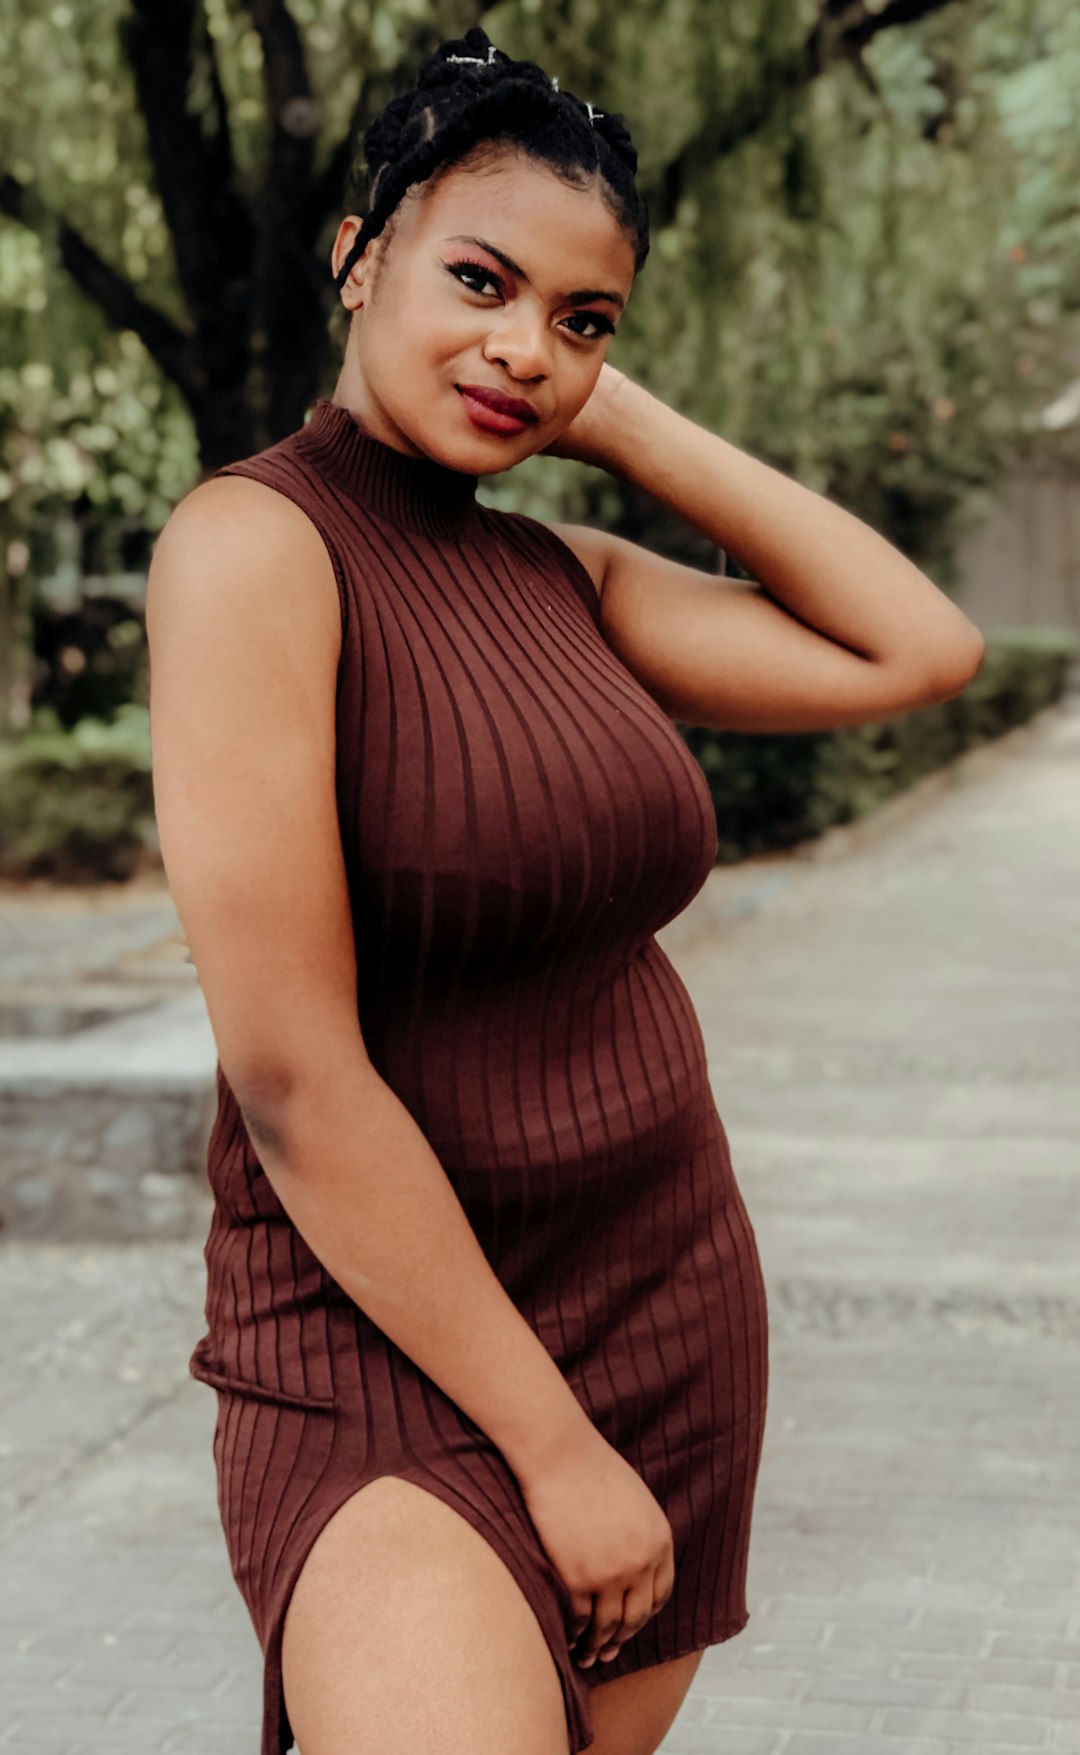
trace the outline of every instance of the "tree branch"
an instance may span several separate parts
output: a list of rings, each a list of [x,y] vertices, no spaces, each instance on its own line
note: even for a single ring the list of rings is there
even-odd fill
[[[196,0],[131,0],[131,11],[120,26],[120,39],[133,71],[141,114],[144,118],[156,189],[161,198],[172,240],[177,275],[196,326],[229,350],[244,326],[253,239],[252,216],[237,189],[227,107],[211,39]],[[197,109],[190,102],[192,90],[206,92],[206,103]]]
[[[759,84],[721,114],[710,115],[698,133],[691,137],[664,168],[655,187],[646,191],[651,223],[655,228],[672,222],[684,189],[691,186],[696,175],[718,159],[731,153],[767,125],[781,94],[788,95],[809,85],[838,59],[857,60],[865,46],[882,31],[911,23],[959,3],[971,4],[971,0],[893,0],[874,12],[861,0],[825,0],[815,25],[798,50],[766,67]]]
[[[889,4],[879,11],[873,11],[863,3],[856,8],[856,17],[850,22],[845,22],[841,32],[841,41],[846,50],[859,49],[883,30],[917,22],[944,9],[953,0],[890,0]]]
[[[115,329],[131,329],[184,396],[192,399],[201,391],[194,338],[184,333],[167,317],[141,299],[129,282],[105,262],[72,225],[52,212],[32,189],[7,172],[0,174],[0,211],[35,232],[47,246],[53,243],[60,263],[83,293],[94,301]]]
[[[298,423],[306,395],[308,365],[297,360],[297,338],[302,331],[319,320],[325,288],[312,252],[297,228],[309,197],[321,109],[313,95],[302,38],[285,0],[245,0],[262,48],[264,94],[270,142],[258,211],[252,285],[250,343],[255,364],[268,360],[281,362],[268,376],[265,410],[269,431],[287,430]]]
[[[307,190],[320,118],[320,106],[313,96],[300,34],[284,0],[247,0],[248,10],[262,46],[266,109],[271,132],[267,193],[272,203],[279,203],[285,210],[294,210]]]

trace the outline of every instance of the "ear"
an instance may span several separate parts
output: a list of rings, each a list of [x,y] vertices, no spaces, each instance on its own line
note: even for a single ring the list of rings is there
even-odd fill
[[[362,227],[365,215],[349,214],[341,221],[332,251],[332,270],[336,278]],[[363,284],[369,268],[369,255],[366,247],[360,258],[353,262],[348,275],[339,289],[339,296],[348,310],[354,310],[362,301]]]

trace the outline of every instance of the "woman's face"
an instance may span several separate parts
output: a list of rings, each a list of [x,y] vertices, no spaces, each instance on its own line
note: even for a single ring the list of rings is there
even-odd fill
[[[367,431],[395,448],[473,474],[496,473],[545,448],[575,418],[594,388],[634,279],[633,243],[595,189],[576,190],[521,153],[511,152],[479,170],[454,166],[418,199],[403,198],[385,256],[383,235],[368,244],[340,291],[343,303],[355,313],[334,398],[355,412]],[[494,432],[476,424],[458,385],[479,386],[529,403],[538,419],[515,432]],[[363,222],[352,214],[339,227],[332,253],[337,274]]]

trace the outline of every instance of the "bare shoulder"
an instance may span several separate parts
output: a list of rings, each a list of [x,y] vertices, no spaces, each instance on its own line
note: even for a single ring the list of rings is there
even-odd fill
[[[295,500],[272,486],[248,476],[210,476],[193,487],[175,506],[160,534],[170,533],[171,542],[198,545],[201,540],[228,543],[231,550],[249,546],[265,551],[284,544],[290,554],[318,556],[326,544],[315,523]]]
[[[591,579],[599,602],[601,602],[604,582],[612,540],[609,533],[586,525],[556,522],[547,522],[546,527],[572,551]]]
[[[193,610],[203,598],[218,617],[268,609],[289,617],[292,631],[340,655],[341,607],[335,567],[321,532],[299,505],[286,494],[248,476],[211,476],[194,486],[174,508],[156,539],[147,582],[148,624],[163,612],[165,600],[182,597]]]
[[[263,508],[268,515],[279,515],[296,523],[297,527],[311,523],[297,503],[284,493],[251,476],[210,474],[193,486],[175,507],[172,516],[190,516],[194,513],[209,518],[234,519],[257,515]]]

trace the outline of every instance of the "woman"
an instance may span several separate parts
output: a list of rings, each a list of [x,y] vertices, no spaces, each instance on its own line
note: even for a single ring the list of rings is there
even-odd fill
[[[266,1656],[262,1755],[302,1754],[647,1755],[662,1741],[705,1649],[744,1628],[750,1521],[767,1405],[766,1301],[754,1234],[736,1183],[691,998],[653,936],[703,885],[718,848],[709,789],[672,721],[748,729],[807,729],[869,720],[959,693],[980,664],[979,633],[926,577],[860,521],[687,420],[604,362],[649,242],[626,128],[473,30],[441,46],[366,135],[370,209],[341,221],[332,266],[351,325],[337,388],[296,433],[199,484],[175,510],[155,548],[148,598],[156,803],[170,884],[198,969],[219,1051],[206,1319],[190,1368],[218,1397],[214,1449],[228,1555]],[[623,472],[743,561],[762,583],[740,584],[680,566],[605,532],[495,511],[476,502],[476,480],[544,450]]]

